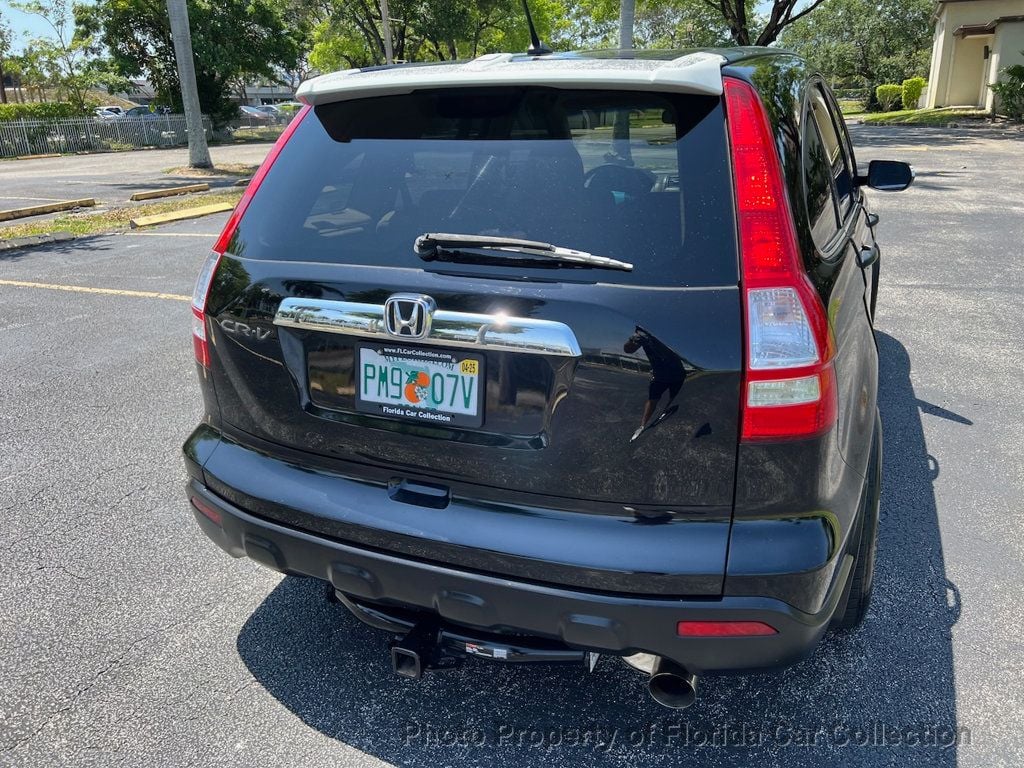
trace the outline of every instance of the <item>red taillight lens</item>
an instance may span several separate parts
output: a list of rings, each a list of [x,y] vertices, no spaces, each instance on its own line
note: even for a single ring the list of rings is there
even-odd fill
[[[677,626],[677,634],[682,637],[738,637],[765,636],[777,634],[777,629],[763,622],[757,621],[678,621]]]
[[[193,345],[196,361],[206,368],[210,368],[210,356],[205,313],[207,300],[214,276],[221,257],[219,253],[211,253],[205,262],[198,277],[194,291],[191,305],[192,317],[192,331]]]
[[[191,497],[191,504],[203,515],[219,526],[222,526],[222,517],[220,512],[212,506],[208,504],[198,497]]]
[[[192,335],[195,358],[204,368],[209,368],[211,361],[205,312],[209,293],[220,259],[226,251],[250,202],[283,148],[311,108],[307,104],[298,113],[284,130],[249,183],[243,195],[233,210],[214,247],[213,251],[204,264],[196,283],[192,301]]]
[[[768,116],[753,86],[743,81],[726,77],[724,85],[734,177],[746,331],[741,439],[746,441],[808,438],[824,433],[834,425],[838,413],[833,363],[834,347],[823,305],[803,268],[780,163]]]

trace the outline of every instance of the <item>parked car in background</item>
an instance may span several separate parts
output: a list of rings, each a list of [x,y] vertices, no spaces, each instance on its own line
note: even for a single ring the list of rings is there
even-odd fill
[[[254,108],[271,117],[275,123],[279,123],[286,122],[288,118],[286,114],[279,109],[276,105],[271,105],[258,105]]]
[[[125,109],[120,106],[116,105],[108,105],[106,106],[102,106],[97,109],[99,109],[119,116],[125,113]]]
[[[151,119],[159,117],[157,113],[153,111],[147,106],[137,106],[125,111],[122,116],[130,118],[138,118]]]
[[[94,116],[104,120],[113,120],[121,117],[121,113],[112,111],[108,108],[101,108],[103,107],[94,109]]]
[[[247,121],[251,123],[264,124],[270,124],[276,122],[276,117],[260,108],[246,105],[242,105],[240,110],[243,121]]]
[[[651,695],[670,708],[692,704],[699,674],[777,670],[810,654],[828,629],[852,630],[865,618],[872,589],[883,458],[873,309],[881,262],[867,188],[894,191],[909,187],[914,173],[905,163],[874,160],[862,172],[831,88],[807,61],[775,48],[737,48],[711,51],[526,55],[491,53],[471,62],[343,72],[305,82],[298,93],[306,104],[253,178],[201,272],[193,298],[193,343],[206,414],[184,447],[191,511],[203,531],[224,550],[289,574],[324,579],[329,594],[369,625],[390,632],[393,671],[410,679],[465,655],[507,662],[570,661],[591,669],[603,653],[647,672]]]
[[[278,110],[289,119],[297,113],[303,106],[300,102],[290,101],[292,102],[287,102],[279,103],[275,105]]]

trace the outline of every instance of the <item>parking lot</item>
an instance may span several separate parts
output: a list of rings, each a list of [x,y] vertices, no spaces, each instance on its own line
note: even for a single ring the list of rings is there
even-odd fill
[[[1020,609],[1024,572],[1024,414],[1024,317],[1024,139],[986,130],[853,128],[861,163],[873,157],[909,160],[918,170],[916,186],[902,195],[873,194],[884,256],[877,326],[881,368],[880,405],[886,438],[881,531],[874,603],[861,631],[827,637],[813,657],[781,674],[703,680],[692,709],[663,710],[649,698],[642,676],[605,657],[592,673],[573,667],[506,667],[475,660],[417,683],[393,677],[383,637],[328,602],[319,584],[287,577],[223,554],[197,530],[184,499],[180,445],[201,416],[189,335],[189,305],[193,280],[227,214],[148,231],[91,238],[0,256],[0,765],[571,766],[1021,766],[1024,762],[1024,712],[1021,705],[1024,623]]]
[[[99,205],[125,204],[133,193],[199,182],[208,182],[212,187],[231,186],[238,176],[195,177],[163,174],[167,170],[188,165],[188,148],[172,149],[40,158],[28,160],[0,160],[0,210],[4,210],[72,199],[95,198]],[[215,165],[233,164],[248,165],[259,164],[270,146],[264,143],[220,146],[209,149]],[[0,222],[0,226],[22,223],[16,220],[11,222]]]

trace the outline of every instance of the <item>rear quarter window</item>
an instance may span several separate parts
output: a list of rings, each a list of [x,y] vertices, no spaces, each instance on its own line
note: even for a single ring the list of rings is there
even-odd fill
[[[389,266],[486,275],[666,286],[736,284],[737,272],[731,190],[722,110],[719,98],[689,95],[519,87],[418,92],[318,106],[295,131],[249,206],[228,250],[242,258]],[[426,264],[412,251],[415,238],[426,231],[528,238],[635,263],[634,272],[463,264]]]

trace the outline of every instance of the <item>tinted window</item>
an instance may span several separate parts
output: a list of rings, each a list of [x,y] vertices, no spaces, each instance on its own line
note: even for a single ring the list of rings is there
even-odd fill
[[[230,249],[244,258],[333,261],[343,263],[443,269],[419,260],[412,247],[417,236],[428,231],[529,238],[635,263],[633,273],[586,269],[559,270],[458,264],[459,273],[508,274],[510,269],[529,275],[655,285],[734,284],[737,278],[732,202],[720,99],[708,97],[536,88],[431,91],[322,105],[301,124],[250,205]]]
[[[829,155],[815,122],[809,115],[804,122],[803,139],[803,165],[807,213],[813,239],[816,245],[820,247],[824,246],[838,230],[837,218],[831,172],[831,164]]]
[[[828,108],[823,94],[817,88],[813,91],[810,103],[810,111],[819,130],[836,188],[840,218],[844,218],[851,204],[853,188],[850,164],[850,159],[842,144],[840,133],[841,128],[836,125],[832,111]]]

